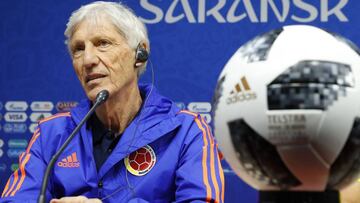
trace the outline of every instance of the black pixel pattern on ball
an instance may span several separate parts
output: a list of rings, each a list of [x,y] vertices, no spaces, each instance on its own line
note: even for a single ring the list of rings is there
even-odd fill
[[[214,112],[216,112],[221,95],[222,97],[223,88],[223,84],[225,80],[226,76],[223,76],[218,82],[216,86],[214,95],[212,101],[213,106],[212,109],[212,115],[214,118]]]
[[[346,96],[346,87],[354,87],[354,77],[350,65],[328,61],[306,60],[298,63],[291,67],[281,74],[267,86],[268,109],[272,110],[291,109],[316,109],[325,110],[337,100],[339,96]]]
[[[283,30],[284,29],[277,29],[259,36],[248,42],[241,47],[239,51],[241,55],[241,57],[247,61],[249,63],[261,61],[265,61],[267,58],[270,49],[276,39],[280,34]]]
[[[358,116],[354,122],[353,126],[348,139],[344,147],[333,164],[331,166],[329,178],[327,186],[328,189],[340,189],[348,185],[353,182],[359,178],[360,164],[360,119]]]
[[[297,186],[301,184],[297,178],[291,173],[281,159],[279,154],[274,146],[263,138],[257,133],[242,119],[238,119],[230,122],[228,124],[233,145],[237,153],[237,157],[248,174],[257,180],[271,186],[276,186],[285,190]]]

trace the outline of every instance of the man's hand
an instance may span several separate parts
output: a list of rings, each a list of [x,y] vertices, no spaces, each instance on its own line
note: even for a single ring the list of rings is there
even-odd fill
[[[357,181],[350,186],[342,190],[341,191],[340,195],[341,199],[341,203],[360,203],[360,182],[358,181]]]
[[[87,197],[83,196],[78,196],[74,197],[64,197],[60,199],[53,199],[49,202],[52,203],[101,203],[103,202],[99,199],[88,199]]]

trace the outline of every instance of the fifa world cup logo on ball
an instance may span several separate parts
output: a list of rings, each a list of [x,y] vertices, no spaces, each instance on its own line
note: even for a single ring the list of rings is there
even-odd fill
[[[294,25],[283,27],[258,36],[241,46],[226,64],[219,77],[214,99],[214,124],[215,134],[225,157],[236,174],[253,187],[260,190],[285,190],[308,191],[338,190],[348,185],[359,178],[360,162],[360,58],[358,48],[348,40],[336,34],[315,27],[304,25]]]

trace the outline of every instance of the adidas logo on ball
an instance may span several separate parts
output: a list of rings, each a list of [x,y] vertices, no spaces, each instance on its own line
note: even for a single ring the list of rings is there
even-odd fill
[[[233,104],[239,102],[247,101],[256,99],[257,97],[256,93],[252,91],[245,77],[242,77],[239,82],[235,85],[234,89],[230,92],[230,97],[227,98],[226,101],[227,104]]]

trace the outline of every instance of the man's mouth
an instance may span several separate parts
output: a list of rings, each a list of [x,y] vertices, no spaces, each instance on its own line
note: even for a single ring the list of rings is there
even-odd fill
[[[91,81],[102,78],[106,77],[106,75],[98,73],[94,73],[87,75],[85,78],[85,82],[88,83]]]

